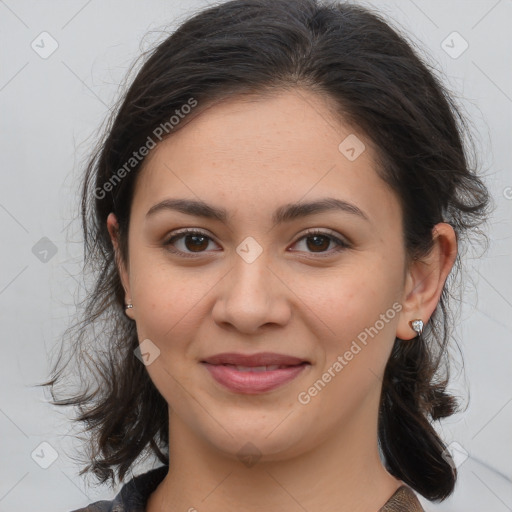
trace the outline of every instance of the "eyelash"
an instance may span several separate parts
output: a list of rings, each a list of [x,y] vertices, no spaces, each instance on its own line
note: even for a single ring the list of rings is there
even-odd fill
[[[312,254],[317,254],[319,258],[330,256],[334,253],[337,253],[350,247],[349,243],[328,232],[322,231],[314,228],[307,231],[307,232],[294,242],[294,246],[298,242],[304,239],[315,236],[323,236],[328,238],[336,244],[336,248],[326,253],[309,253]],[[182,238],[188,235],[199,235],[213,241],[213,239],[206,233],[198,229],[193,229],[187,228],[176,233],[164,243],[170,252],[177,254],[183,257],[192,258],[196,258],[205,252],[205,251],[194,253],[187,253],[167,246],[172,246],[173,243]]]

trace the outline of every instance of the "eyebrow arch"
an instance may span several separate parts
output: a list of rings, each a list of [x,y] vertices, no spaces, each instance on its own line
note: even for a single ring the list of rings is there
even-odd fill
[[[329,197],[328,197],[309,202],[301,202],[285,204],[276,209],[272,217],[273,226],[315,214],[331,211],[341,211],[358,216],[363,219],[369,222],[368,216],[359,208],[355,205],[346,201]],[[146,214],[146,218],[151,216],[160,211],[167,210],[177,211],[186,214],[216,220],[226,224],[229,218],[228,212],[224,209],[210,205],[200,200],[168,198],[152,206]]]

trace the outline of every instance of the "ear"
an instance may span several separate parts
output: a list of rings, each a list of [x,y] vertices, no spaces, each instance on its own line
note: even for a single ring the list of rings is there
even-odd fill
[[[425,325],[433,313],[439,301],[445,282],[456,259],[457,253],[457,238],[452,226],[446,223],[437,223],[432,230],[433,240],[433,248],[426,257],[412,261],[407,271],[401,310],[396,335],[400,339],[407,340],[414,338],[416,334],[408,322],[417,319],[421,319]]]
[[[114,249],[116,263],[122,284],[125,291],[125,303],[131,303],[131,296],[129,282],[129,276],[120,252],[119,243],[119,224],[117,218],[114,213],[109,213],[107,220],[107,226]],[[129,318],[134,319],[132,309],[126,309],[125,312]]]

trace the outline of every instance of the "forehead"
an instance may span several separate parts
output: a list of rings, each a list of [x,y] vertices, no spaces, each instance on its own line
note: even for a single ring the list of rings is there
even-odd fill
[[[373,216],[385,214],[396,215],[397,201],[391,189],[377,174],[373,146],[366,136],[345,123],[334,111],[333,104],[317,94],[303,90],[291,90],[265,96],[249,96],[230,99],[208,108],[178,131],[157,145],[147,158],[139,177],[134,202],[147,209],[167,196],[194,198],[238,211],[275,209],[275,205],[329,196],[353,202]]]

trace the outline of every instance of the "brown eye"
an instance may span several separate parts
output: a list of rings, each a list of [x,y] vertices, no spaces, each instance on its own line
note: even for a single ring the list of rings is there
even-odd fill
[[[186,230],[174,235],[163,244],[168,247],[170,251],[187,257],[192,254],[195,253],[199,254],[205,252],[209,245],[213,240],[203,232],[195,230]],[[179,247],[175,248],[178,243]]]
[[[350,244],[346,241],[332,234],[317,230],[310,230],[293,245],[299,244],[299,242],[305,241],[305,252],[315,253],[327,256],[341,251],[350,247]],[[334,249],[328,250],[332,242],[334,245]]]
[[[163,244],[173,253],[187,257],[193,257],[194,253],[197,254],[207,253],[210,242],[215,243],[211,237],[201,231],[193,230],[188,229],[175,234]],[[294,245],[305,240],[305,252],[327,256],[350,247],[349,243],[332,234],[321,231],[313,230],[307,233],[298,240]],[[334,248],[329,250],[330,245],[334,243]]]
[[[330,237],[323,235],[313,235],[306,237],[307,240],[312,242],[307,244],[307,247],[315,252],[316,250],[320,250],[320,251],[328,249],[331,242]]]
[[[208,245],[207,237],[200,235],[184,235],[184,243],[187,249],[195,252],[199,252],[206,249]]]

